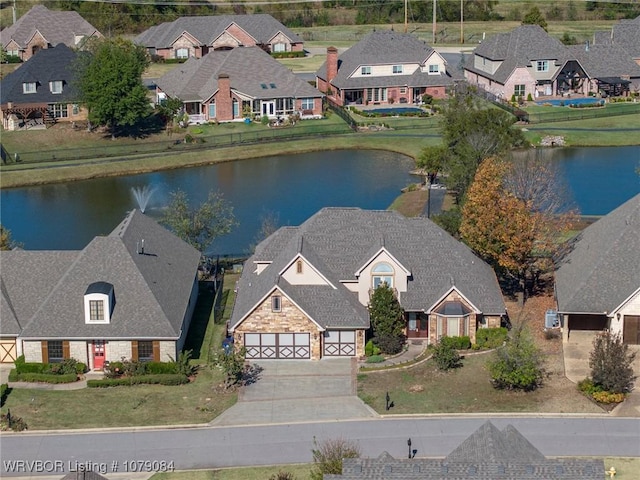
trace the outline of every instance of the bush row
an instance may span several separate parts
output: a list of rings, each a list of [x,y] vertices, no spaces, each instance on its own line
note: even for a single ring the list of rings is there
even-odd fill
[[[304,51],[288,51],[286,52],[272,52],[271,55],[272,57],[277,59],[280,58],[297,58],[306,56]]]
[[[38,373],[19,373],[13,368],[9,375],[9,381],[14,382],[37,382],[55,384],[71,383],[77,381],[78,378],[76,373],[64,374]]]
[[[62,362],[56,363],[45,363],[25,362],[24,354],[16,359],[15,364],[15,369],[18,374],[44,374],[57,375],[78,374],[82,374],[86,372],[87,368],[85,364],[72,358],[63,360]]]
[[[0,385],[0,407],[3,406],[7,396],[9,392],[9,388],[7,383]]]
[[[458,350],[465,350],[471,348],[471,344],[470,337],[468,336],[449,337],[445,336],[440,339],[440,344],[453,349]]]
[[[498,328],[481,328],[476,333],[476,343],[479,349],[491,349],[499,347],[503,344],[507,337],[508,330],[503,327]]]
[[[144,384],[155,384],[171,386],[179,385],[188,383],[189,381],[187,376],[179,374],[159,374],[157,375],[143,375],[120,378],[108,378],[97,380],[88,380],[86,385],[90,388],[103,388],[117,386],[124,386]]]
[[[594,383],[592,379],[586,378],[578,382],[578,389],[586,395],[592,397],[595,401],[604,404],[619,403],[625,400],[625,393],[614,393],[606,391],[602,386]]]

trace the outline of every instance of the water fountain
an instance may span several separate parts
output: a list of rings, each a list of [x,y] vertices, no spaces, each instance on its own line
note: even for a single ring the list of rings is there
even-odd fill
[[[149,201],[155,190],[156,189],[149,186],[150,185],[146,185],[142,187],[132,187],[131,190],[141,212],[144,213]]]

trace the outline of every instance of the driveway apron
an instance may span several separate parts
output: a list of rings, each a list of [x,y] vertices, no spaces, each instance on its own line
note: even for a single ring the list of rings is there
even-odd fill
[[[242,388],[239,394],[238,403],[223,413],[212,422],[213,425],[227,425],[285,423],[373,418],[379,416],[356,396],[357,364],[354,359],[340,359],[325,359],[318,361],[274,360],[257,361],[253,363],[262,368],[257,381]]]

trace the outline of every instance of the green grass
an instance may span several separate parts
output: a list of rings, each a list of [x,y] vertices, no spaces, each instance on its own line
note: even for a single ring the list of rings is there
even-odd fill
[[[183,471],[168,473],[158,473],[152,476],[150,480],[267,480],[273,475],[281,471],[288,472],[294,475],[296,479],[301,480],[309,478],[309,474],[313,464],[295,464],[293,465],[287,465],[255,467],[243,467],[212,470],[201,470]]]

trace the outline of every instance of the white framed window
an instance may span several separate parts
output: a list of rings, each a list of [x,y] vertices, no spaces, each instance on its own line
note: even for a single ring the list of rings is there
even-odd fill
[[[63,91],[63,82],[61,81],[52,81],[50,82],[49,83],[49,88],[51,93],[54,94],[61,94]]]
[[[23,85],[23,93],[25,94],[29,94],[36,93],[36,82],[24,82]]]
[[[274,44],[273,45],[273,52],[285,52],[286,50],[286,44],[284,43],[276,43]]]
[[[549,70],[549,61],[547,60],[543,60],[541,61],[537,61],[536,66],[536,71],[541,72],[548,72]]]
[[[392,73],[395,74],[402,74],[403,72],[403,66],[401,65],[393,65],[392,69]]]
[[[519,85],[514,85],[514,94],[516,97],[520,97],[525,95],[525,87],[527,87],[523,84],[517,84]]]
[[[387,88],[367,88],[367,99],[374,102],[385,101],[387,100]]]
[[[314,108],[314,98],[303,98],[301,102],[301,106],[302,110],[313,110]]]
[[[361,75],[370,75],[372,74],[372,70],[371,66],[362,66],[361,69]]]
[[[274,312],[280,312],[282,307],[281,296],[277,295],[273,295],[271,299],[271,310]]]
[[[380,287],[384,282],[388,287],[393,288],[394,284],[394,271],[391,265],[383,262],[383,263],[376,264],[372,270],[372,285],[374,289]]]
[[[406,94],[407,92],[407,87],[400,87],[399,89],[399,93],[402,94]]]
[[[90,312],[90,321],[104,321],[105,317],[104,316],[104,300],[89,300]]]
[[[428,67],[428,73],[431,74],[438,74],[439,72],[439,65],[437,64],[430,64]]]
[[[72,114],[74,115],[78,115],[79,113],[79,105],[77,104],[72,104]]]
[[[189,49],[187,48],[179,48],[175,50],[176,58],[180,59],[184,59],[189,58]]]
[[[66,104],[54,104],[50,106],[51,115],[52,114],[54,118],[67,118],[68,116],[68,109]]]

